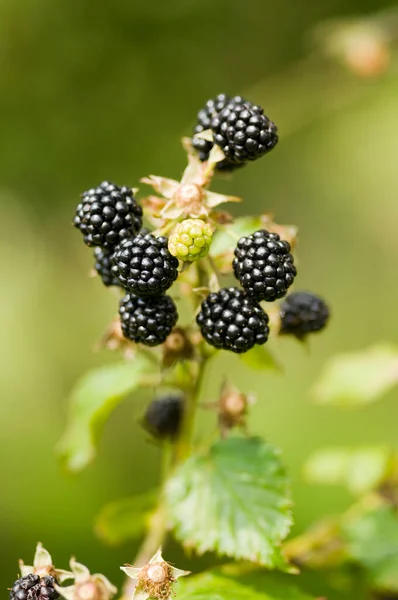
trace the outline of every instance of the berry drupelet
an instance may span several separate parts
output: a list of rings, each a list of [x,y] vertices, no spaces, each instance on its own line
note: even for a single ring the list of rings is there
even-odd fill
[[[164,237],[156,237],[149,233],[132,238],[123,240],[116,249],[112,257],[113,266],[111,271],[122,287],[139,296],[159,295],[167,290],[178,277],[178,260],[168,251],[168,240]]]
[[[111,258],[112,252],[103,249],[97,246],[94,251],[95,264],[94,267],[99,276],[100,276],[103,283],[106,287],[113,286],[120,286],[119,282],[113,274],[111,270],[112,266]]]
[[[148,346],[154,346],[162,344],[171,332],[178,319],[177,309],[174,302],[171,297],[164,295],[144,298],[135,296],[132,294],[127,294],[121,299],[119,310],[123,335],[127,338],[137,343],[141,343]]]
[[[36,574],[29,574],[15,581],[9,593],[10,600],[55,600],[60,597],[54,587],[54,583],[57,583],[54,577],[48,575],[41,578]]]
[[[148,407],[142,420],[142,425],[150,434],[159,439],[170,438],[175,438],[179,433],[183,417],[184,409],[184,401],[182,397],[177,395],[167,395],[152,401]]]
[[[222,289],[218,292],[209,294],[202,304],[196,319],[205,340],[211,345],[220,349],[230,350],[236,353],[243,353],[249,350],[256,344],[262,345],[267,341],[269,332],[268,323],[268,316],[258,304],[250,299],[239,289],[232,287]]]
[[[322,330],[326,325],[330,316],[329,309],[324,300],[317,295],[305,292],[296,292],[289,295],[283,302],[280,307],[280,314],[281,322],[280,333],[293,335],[302,340],[306,335]]]
[[[97,187],[84,192],[77,208],[74,224],[83,234],[85,243],[89,246],[100,246],[104,249],[111,249],[123,239],[138,234],[142,226],[142,209],[134,198],[132,190],[126,187],[119,187],[112,183],[105,181]]]
[[[284,296],[292,283],[297,273],[290,250],[290,245],[287,241],[281,240],[278,234],[269,232],[265,230],[259,230],[249,236],[240,238],[234,253],[233,267],[235,276],[240,282],[249,297],[258,301],[262,300],[273,301]]]
[[[238,167],[261,157],[274,148],[278,141],[277,127],[264,113],[263,109],[239,96],[230,99],[222,94],[219,101],[210,101],[210,106],[198,113],[198,122],[193,133],[199,133],[207,128],[212,130],[214,143],[218,145],[225,154],[226,159],[217,166],[222,169]],[[212,143],[197,137],[193,137],[193,147],[199,151],[200,160],[206,160],[212,147]]]

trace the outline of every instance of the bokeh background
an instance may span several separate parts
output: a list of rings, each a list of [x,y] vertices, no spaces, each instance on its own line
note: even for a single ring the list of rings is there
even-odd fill
[[[217,181],[214,189],[246,197],[234,214],[273,211],[278,222],[296,224],[300,231],[298,288],[322,293],[332,307],[333,319],[327,331],[303,347],[287,338],[274,343],[275,352],[285,367],[285,376],[251,374],[235,361],[236,378],[244,389],[259,395],[250,420],[252,429],[281,447],[293,481],[298,532],[320,513],[341,511],[350,501],[345,491],[310,487],[300,480],[300,466],[311,451],[325,444],[396,443],[396,393],[356,414],[314,406],[309,391],[327,358],[337,352],[359,348],[381,340],[397,340],[398,178],[398,68],[394,40],[398,31],[395,7],[377,0],[172,0],[54,1],[0,0],[0,266],[2,274],[0,309],[1,352],[0,453],[0,587],[4,590],[17,577],[17,558],[31,562],[36,541],[41,540],[62,567],[71,554],[120,584],[119,565],[133,558],[136,543],[108,549],[93,534],[93,520],[104,503],[151,488],[157,479],[159,450],[149,443],[136,421],[150,396],[136,396],[118,407],[106,426],[96,462],[78,478],[63,474],[53,452],[65,426],[68,395],[77,377],[89,368],[116,359],[109,351],[94,353],[91,349],[113,315],[117,298],[96,279],[88,279],[92,256],[70,224],[80,192],[106,179],[136,187],[140,177],[152,172],[178,178],[185,164],[179,137],[189,134],[196,112],[207,99],[221,92],[241,94],[262,105],[280,129],[280,144],[269,156],[236,173],[233,179]],[[205,383],[204,397],[214,399],[223,364],[217,362]],[[176,544],[170,544],[168,557],[189,567]],[[214,427],[214,415],[201,417],[201,427]]]

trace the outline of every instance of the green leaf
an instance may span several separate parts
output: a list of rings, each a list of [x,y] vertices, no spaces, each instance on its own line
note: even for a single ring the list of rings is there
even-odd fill
[[[236,246],[236,242],[238,238],[249,235],[257,230],[262,228],[262,222],[260,216],[246,216],[238,218],[231,224],[226,226],[226,230],[218,230],[216,234],[213,236],[210,253],[213,257],[228,250]]]
[[[158,494],[158,490],[151,490],[151,491],[131,497],[118,500],[108,504],[103,508],[96,519],[95,530],[97,536],[110,545],[117,545],[129,539],[133,539],[139,537],[145,532],[150,515],[155,508]]]
[[[179,467],[168,484],[166,493],[171,521],[177,538],[188,547],[193,548],[200,554],[209,551],[239,559],[246,559],[270,567],[289,569],[281,550],[281,542],[287,535],[292,524],[291,505],[286,478],[279,457],[279,451],[258,438],[230,438],[215,443],[207,454],[192,457]]]
[[[383,446],[372,446],[355,449],[343,448],[332,448],[319,450],[309,458],[304,468],[304,478],[310,483],[333,485],[344,485],[354,494],[360,495],[377,487],[381,482],[387,473],[391,456],[391,452]]]
[[[351,558],[367,569],[369,578],[376,589],[383,591],[398,592],[398,517],[393,507],[384,505],[359,514],[345,524],[344,530],[348,543],[348,553]]]
[[[362,352],[338,355],[329,361],[314,391],[315,400],[323,404],[334,404],[348,407],[366,404],[376,401],[398,382],[398,348],[388,345],[379,345]]]
[[[69,424],[65,433],[58,446],[58,453],[69,471],[78,472],[88,465],[95,458],[97,441],[103,424],[111,413],[125,396],[149,381],[149,376],[154,375],[155,365],[143,356],[136,356],[133,363],[127,361],[113,364],[90,371],[80,379],[71,395],[70,404]]]
[[[180,580],[177,589],[177,600],[313,600],[313,596],[301,591],[297,586],[297,577],[273,573],[255,572],[240,576],[227,574],[228,569],[224,568],[213,572],[209,572]]]
[[[245,365],[254,370],[268,370],[268,369],[280,372],[282,370],[280,365],[275,359],[271,353],[262,345],[257,345],[247,352],[240,355],[239,356],[241,360]]]

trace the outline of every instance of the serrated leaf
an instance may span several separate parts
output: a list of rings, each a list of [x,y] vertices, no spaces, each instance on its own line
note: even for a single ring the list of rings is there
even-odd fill
[[[248,216],[237,218],[232,224],[225,226],[225,230],[218,230],[213,237],[210,253],[213,257],[235,246],[238,238],[249,235],[262,227],[262,222],[260,217],[256,216]]]
[[[398,592],[398,517],[393,507],[384,505],[367,511],[346,522],[344,530],[348,543],[348,553],[351,558],[368,570],[369,577],[374,587],[381,591]]]
[[[245,365],[254,370],[268,370],[281,371],[281,367],[274,357],[265,346],[261,345],[257,345],[247,352],[240,355],[239,356],[241,360]]]
[[[69,424],[66,431],[58,446],[58,452],[67,469],[73,472],[79,472],[94,459],[96,452],[96,447],[101,427],[110,414],[125,396],[141,386],[156,369],[155,365],[146,358],[138,355],[134,358],[134,362],[124,362],[112,364],[90,371],[79,380],[70,398]]]
[[[208,572],[182,580],[176,588],[178,600],[313,600],[314,597],[307,594],[299,589],[297,578],[293,576],[273,573],[255,572],[244,575],[231,576],[226,573],[226,568],[212,572]]]
[[[166,494],[171,521],[177,538],[185,545],[196,550],[200,554],[211,551],[238,559],[246,559],[272,568],[277,567],[285,570],[289,569],[281,550],[281,542],[288,534],[292,521],[290,496],[284,470],[281,464],[278,451],[272,446],[257,438],[231,438],[215,443],[207,454],[191,457],[177,469],[167,487]]]
[[[157,493],[156,489],[151,491],[128,498],[121,499],[108,504],[102,509],[97,518],[95,525],[95,531],[98,537],[110,545],[117,545],[129,539],[133,539],[143,534],[146,528],[148,519],[152,510],[156,507]]]
[[[330,448],[317,451],[308,459],[304,468],[304,476],[307,482],[312,483],[335,485],[340,484],[345,486],[354,494],[359,495],[376,488],[386,475],[389,465],[391,454],[389,450],[382,446],[372,446],[354,449],[344,448]]]
[[[376,401],[398,382],[398,348],[390,345],[379,345],[362,352],[342,354],[332,358],[326,366],[317,385],[314,390],[314,395],[317,402],[324,404],[333,404],[350,407],[362,405]]]

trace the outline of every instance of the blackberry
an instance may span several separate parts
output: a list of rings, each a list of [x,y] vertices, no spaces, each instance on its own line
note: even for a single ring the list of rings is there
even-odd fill
[[[103,249],[97,246],[94,251],[95,265],[95,269],[101,278],[104,285],[108,287],[111,286],[120,286],[119,282],[113,274],[111,270],[112,266],[111,258],[112,252]]]
[[[153,400],[148,407],[142,420],[142,424],[145,429],[155,437],[160,439],[165,438],[175,438],[179,433],[182,422],[184,410],[184,402],[182,397],[177,395],[167,395],[157,399]]]
[[[256,160],[274,148],[278,141],[277,127],[264,113],[263,109],[239,96],[230,99],[222,95],[222,100],[217,105],[216,101],[198,114],[198,123],[193,133],[198,133],[206,129],[212,129],[214,142],[222,149],[226,157],[225,161],[221,161],[217,166],[222,169],[239,167],[250,161]],[[206,161],[213,144],[194,136],[193,145],[199,152],[199,158]]]
[[[316,332],[322,330],[326,325],[330,315],[328,307],[322,298],[314,294],[303,292],[296,292],[289,295],[283,302],[280,307],[281,326],[280,331],[281,334],[290,334],[295,335],[298,339],[303,339],[307,334]]]
[[[84,242],[89,246],[100,246],[105,249],[111,249],[123,239],[137,234],[142,226],[142,209],[138,204],[131,189],[126,187],[119,187],[112,183],[104,181],[97,187],[84,192],[77,208],[74,220],[74,226],[80,230],[84,237]]]
[[[137,343],[141,343],[148,346],[155,346],[163,343],[171,332],[178,319],[177,309],[172,298],[167,295],[143,298],[138,297],[131,294],[127,294],[121,299],[119,310],[123,335],[127,338]]]
[[[112,272],[122,286],[134,294],[141,296],[158,295],[166,291],[177,278],[178,260],[168,251],[168,239],[164,237],[156,237],[149,233],[132,238],[123,240],[116,248],[112,258],[113,265]]]
[[[39,575],[33,574],[28,574],[14,582],[9,594],[10,600],[55,600],[60,597],[60,596],[54,587],[54,583],[58,583],[54,577],[48,575],[41,578]]]
[[[279,235],[265,230],[259,230],[249,236],[240,238],[234,253],[233,267],[235,276],[240,282],[249,297],[258,301],[262,300],[273,301],[284,296],[292,283],[297,273],[290,250],[290,245],[287,241],[281,240]]]
[[[268,316],[258,304],[247,297],[244,292],[236,288],[232,287],[222,289],[218,292],[209,294],[206,299],[202,302],[201,309],[196,319],[205,340],[214,347],[240,353],[246,352],[256,344],[262,345],[267,341],[269,332],[268,323]]]

